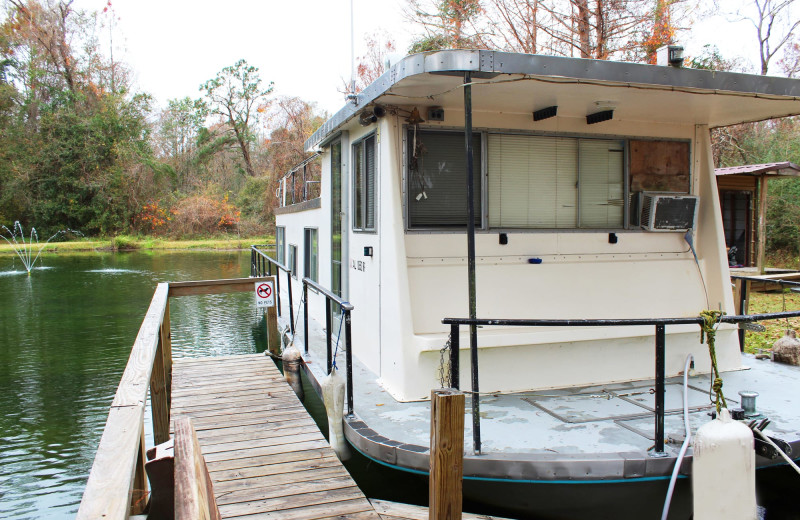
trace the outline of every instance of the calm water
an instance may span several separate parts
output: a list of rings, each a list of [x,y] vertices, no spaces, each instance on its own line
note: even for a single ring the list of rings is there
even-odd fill
[[[51,255],[28,277],[18,260],[0,255],[0,519],[72,518],[78,506],[110,405],[133,343],[157,282],[245,277],[249,274],[249,252],[138,253]],[[170,300],[174,357],[194,357],[263,351],[263,337],[251,293],[183,297]]]

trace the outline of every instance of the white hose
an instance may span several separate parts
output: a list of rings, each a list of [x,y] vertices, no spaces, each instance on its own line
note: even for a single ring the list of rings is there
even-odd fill
[[[667,518],[677,478],[681,464],[691,440],[691,430],[689,420],[688,393],[688,376],[690,365],[693,361],[693,355],[689,354],[686,359],[684,368],[683,391],[683,410],[685,430],[685,438],[675,462],[675,464],[670,481],[662,513],[661,520],[666,520]]]
[[[800,467],[797,466],[792,459],[767,436],[761,432],[758,428],[752,426],[752,430],[756,433],[765,441],[770,444],[795,471],[800,475]]]

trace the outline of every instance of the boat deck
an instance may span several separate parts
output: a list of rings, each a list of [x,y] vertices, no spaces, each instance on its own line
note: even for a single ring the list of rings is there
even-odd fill
[[[652,456],[655,434],[654,380],[545,391],[480,395],[482,451],[479,457],[472,456],[472,419],[465,419],[465,474],[507,478],[510,470],[506,462],[513,459],[524,464],[515,466],[516,478],[546,481],[561,478],[569,480],[622,479],[668,475],[685,436],[682,411],[683,395],[682,377],[667,379],[665,402],[666,457],[659,459]],[[424,470],[424,462],[429,446],[430,410],[428,401],[398,402],[380,385],[379,378],[354,358],[354,409],[357,419],[348,421],[347,438],[363,453],[384,463]],[[724,391],[729,407],[739,406],[739,390],[759,391],[756,409],[771,420],[767,433],[793,444],[795,456],[800,450],[800,401],[791,398],[800,391],[800,367],[782,365],[744,354],[742,362],[746,369],[723,373]],[[689,377],[690,424],[692,432],[711,419],[712,405],[709,398],[710,379],[706,374]],[[325,365],[325,331],[311,319],[307,370],[314,379],[321,380]],[[580,470],[580,475],[566,468],[570,465]],[[471,413],[468,397],[466,413]]]

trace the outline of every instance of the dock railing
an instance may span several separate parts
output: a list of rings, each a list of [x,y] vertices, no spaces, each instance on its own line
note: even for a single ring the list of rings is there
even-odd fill
[[[289,312],[290,330],[293,336],[295,332],[295,325],[293,305],[292,280],[292,270],[288,267],[271,257],[261,250],[263,248],[275,248],[274,244],[266,245],[251,245],[251,277],[255,277],[272,276],[274,267],[276,283],[277,303],[277,313],[279,318],[281,315],[281,281],[280,272],[284,272],[287,280],[288,304]]]
[[[666,370],[665,366],[666,344],[666,325],[702,325],[705,321],[700,317],[687,318],[599,319],[491,319],[445,318],[442,323],[450,326],[450,369],[449,374],[451,388],[460,389],[459,373],[460,369],[459,354],[460,345],[459,330],[460,326],[470,326],[559,327],[614,326],[655,326],[655,445],[654,450],[656,455],[664,455],[665,437],[664,421],[665,417],[665,390]],[[751,315],[722,315],[718,322],[734,324],[750,323],[765,320],[780,319],[800,316],[800,310],[792,311]],[[481,452],[480,407],[480,394],[471,393],[473,448],[476,455]],[[479,388],[478,352],[476,347],[471,352],[471,362],[470,371],[473,384],[472,388]]]
[[[769,278],[762,276],[736,276],[732,275],[731,279],[734,283],[734,296],[737,314],[748,314],[748,308],[749,296],[752,284],[768,284],[779,285],[782,290],[788,287],[800,287],[800,282],[794,282],[777,278]],[[740,350],[744,351],[745,345],[746,329],[740,327],[739,334]]]
[[[266,281],[270,278],[241,278],[237,279],[163,283],[158,284],[137,336],[110,409],[76,518],[80,520],[94,520],[100,518],[108,520],[121,520],[143,512],[147,504],[148,484],[144,466],[146,460],[145,449],[144,414],[149,390],[154,444],[159,444],[169,440],[172,381],[172,354],[170,328],[169,298],[178,296],[240,292],[253,292],[255,282]]]
[[[346,365],[347,416],[353,415],[353,388],[351,336],[351,311],[355,308],[351,303],[346,302],[329,290],[323,287],[310,278],[306,277],[302,281],[303,285],[304,325],[304,335],[305,353],[308,354],[309,344],[309,321],[308,300],[309,287],[314,292],[320,294],[325,297],[326,333],[326,374],[330,374],[334,361],[334,356],[332,340],[332,334],[333,310],[332,305],[337,305],[342,314],[340,319],[344,320],[344,327],[345,333],[344,346]]]

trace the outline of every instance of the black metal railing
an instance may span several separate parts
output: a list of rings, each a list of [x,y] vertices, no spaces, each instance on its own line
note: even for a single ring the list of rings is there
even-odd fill
[[[332,304],[337,304],[342,314],[340,319],[344,320],[345,337],[344,344],[346,369],[347,416],[353,415],[353,370],[351,342],[351,312],[354,308],[352,304],[343,300],[339,297],[313,280],[307,277],[302,279],[303,287],[304,322],[304,335],[305,353],[308,354],[309,348],[309,338],[308,325],[309,321],[308,302],[308,293],[309,289],[325,297],[326,323],[326,374],[330,374],[333,364],[332,326],[333,316]]]
[[[292,288],[292,270],[266,254],[261,248],[274,248],[274,245],[251,245],[251,276],[256,277],[273,275],[273,266],[275,271],[277,300],[277,308],[278,316],[281,316],[281,290],[280,273],[282,270],[286,274],[289,304],[290,332],[294,335],[295,329]]]
[[[283,176],[279,182],[279,190],[285,190],[280,198],[282,206],[287,206],[310,200],[319,197],[321,193],[321,166],[319,160],[322,154],[316,153],[293,168]]]
[[[704,321],[700,316],[692,318],[628,319],[491,319],[445,318],[442,323],[450,326],[450,383],[455,389],[460,389],[459,372],[459,327],[472,325],[481,326],[552,327],[617,326],[655,326],[655,452],[660,455],[664,455],[665,435],[664,425],[665,413],[665,381],[666,325],[703,325]],[[720,317],[719,322],[735,324],[800,316],[800,310],[792,311],[751,315],[733,315]],[[474,393],[471,398],[473,426],[473,448],[476,454],[481,452],[480,411],[479,394]],[[478,388],[479,375],[477,345],[471,349],[471,375],[474,388]]]
[[[782,290],[788,287],[796,287],[800,286],[800,282],[795,282],[778,279],[767,279],[755,276],[731,276],[731,279],[742,283],[737,283],[738,290],[736,306],[737,311],[741,314],[746,308],[746,301],[748,300],[751,283],[768,283],[780,285]],[[739,333],[740,350],[744,352],[746,331],[740,328]]]

